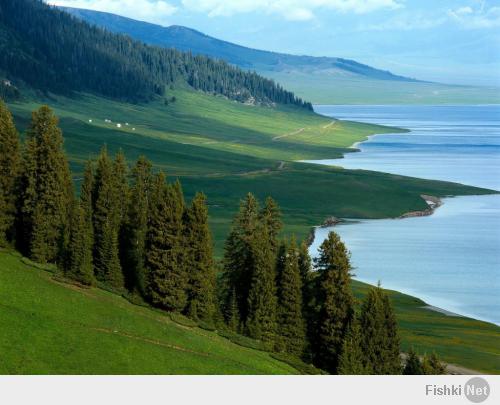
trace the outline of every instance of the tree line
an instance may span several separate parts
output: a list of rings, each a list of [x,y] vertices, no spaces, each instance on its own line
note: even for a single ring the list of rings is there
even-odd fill
[[[349,253],[338,235],[332,231],[321,245],[316,260],[310,257],[306,243],[280,237],[283,225],[278,204],[269,196],[262,205],[251,193],[242,200],[226,242],[221,273],[218,277],[213,256],[206,197],[200,192],[187,205],[180,181],[168,182],[162,172],[154,172],[151,162],[141,156],[130,170],[122,151],[111,157],[105,146],[95,161],[86,163],[79,195],[75,195],[73,182],[57,118],[46,105],[34,111],[23,146],[6,105],[0,101],[0,246],[14,246],[25,255],[39,263],[55,263],[65,277],[82,285],[102,287],[120,293],[128,291],[153,306],[243,334],[262,342],[269,350],[300,358],[330,373],[357,374],[443,373],[443,369],[435,355],[421,361],[414,351],[410,351],[404,370],[400,355],[400,340],[395,314],[388,295],[380,286],[371,288],[361,304],[353,295],[351,282],[352,272]]]
[[[81,21],[67,13],[38,0],[3,0],[0,4],[0,69],[13,78],[19,79],[40,90],[66,94],[76,91],[87,91],[118,99],[135,102],[151,100],[155,95],[163,95],[166,87],[180,81],[188,84],[194,89],[225,96],[231,99],[243,102],[253,98],[258,102],[289,104],[312,110],[312,104],[302,100],[276,83],[253,72],[246,72],[223,61],[180,51],[151,46],[121,34],[115,34]]]

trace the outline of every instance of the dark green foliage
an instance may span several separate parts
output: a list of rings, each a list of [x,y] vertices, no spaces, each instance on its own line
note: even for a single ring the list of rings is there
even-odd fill
[[[237,300],[236,292],[234,288],[232,288],[229,296],[228,303],[226,306],[225,314],[225,319],[226,323],[230,330],[237,332],[240,330],[240,318]]]
[[[124,285],[124,279],[121,267],[119,255],[119,237],[122,203],[119,201],[120,197],[118,194],[119,184],[115,178],[115,168],[107,152],[106,146],[101,151],[97,163],[97,167],[94,182],[93,196],[94,204],[93,208],[94,236],[94,261],[96,277],[100,281],[116,289],[121,289]]]
[[[412,346],[407,356],[405,366],[403,370],[403,374],[408,375],[441,375],[446,374],[446,366],[442,363],[438,357],[434,352],[430,355],[425,354],[422,359],[418,355]]]
[[[303,354],[305,346],[305,336],[306,326],[303,318],[302,295],[302,285],[299,267],[299,251],[293,238],[291,243],[283,249],[280,249],[281,253],[278,257],[278,263],[283,262],[281,270],[278,270],[278,309],[277,311],[279,342],[281,350],[299,357]]]
[[[123,242],[123,255],[125,258],[127,273],[126,286],[130,291],[137,290],[142,297],[146,297],[147,284],[147,280],[144,269],[145,251],[146,236],[149,214],[149,203],[151,195],[152,177],[152,164],[144,157],[140,157],[132,171],[132,185],[130,195],[130,200],[127,220],[125,226]]]
[[[423,374],[428,375],[441,375],[446,374],[446,367],[442,364],[435,352],[430,355],[425,355],[422,362],[422,368]]]
[[[0,98],[0,247],[5,246],[12,241],[14,234],[14,227],[16,208],[16,184],[19,173],[19,169],[21,160],[20,153],[19,137],[13,121],[12,116],[4,102]]]
[[[281,213],[278,205],[271,197],[267,197],[265,203],[265,204],[260,213],[260,220],[266,227],[269,233],[268,238],[272,248],[273,252],[277,253],[278,243],[278,236],[283,226],[281,219]]]
[[[367,374],[367,371],[365,367],[364,357],[361,345],[361,338],[362,340],[361,332],[358,320],[355,317],[350,324],[342,346],[342,352],[339,361],[338,374],[351,375],[360,375]]]
[[[55,262],[61,259],[62,252],[67,242],[69,225],[68,221],[71,204],[73,200],[73,188],[67,159],[63,150],[63,142],[62,133],[58,126],[58,121],[48,106],[42,106],[39,110],[33,113],[31,124],[28,130],[24,154],[20,184],[20,221],[19,245],[23,252],[28,254],[33,260],[43,263],[48,262]]]
[[[92,261],[93,246],[92,243],[92,235],[89,231],[87,213],[82,204],[76,201],[72,208],[70,226],[70,236],[66,256],[64,272],[65,276],[85,285],[93,285],[95,282]]]
[[[150,206],[150,215],[146,239],[146,258],[145,265],[148,275],[148,295],[151,302],[155,305],[171,311],[183,311],[187,302],[186,288],[187,284],[187,275],[185,270],[182,266],[182,228],[183,204],[179,197],[177,186],[165,184],[165,175],[161,173],[155,177]]]
[[[423,371],[422,364],[416,352],[413,347],[412,347],[408,353],[404,369],[403,370],[403,374],[406,375],[422,375]]]
[[[245,326],[250,337],[260,340],[271,347],[273,347],[276,340],[277,332],[277,302],[276,289],[275,256],[269,238],[269,231],[265,224],[260,224],[254,232],[254,237],[251,244],[251,251],[253,266],[252,276],[248,298],[248,313]]]
[[[187,312],[192,318],[207,321],[213,320],[215,313],[215,290],[216,276],[213,262],[212,241],[208,223],[208,209],[206,203],[206,198],[204,194],[197,193],[192,202],[190,207],[186,210],[184,218],[184,263],[188,276],[188,297]]]
[[[240,209],[233,222],[233,226],[226,241],[224,257],[224,275],[228,285],[228,290],[235,290],[238,303],[238,308],[242,323],[245,323],[248,315],[248,305],[249,289],[251,284],[255,266],[255,262],[253,245],[259,221],[258,214],[259,213],[258,202],[250,192],[244,200],[240,202]]]
[[[327,239],[323,242],[319,249],[319,256],[315,264],[319,275],[317,297],[319,309],[317,328],[314,345],[314,358],[315,364],[333,374],[337,373],[342,348],[349,324],[352,322],[354,314],[354,299],[351,288],[351,268],[348,251],[338,235],[334,232],[330,232]]]
[[[401,365],[399,349],[399,339],[395,317],[389,298],[385,292],[380,287],[371,288],[362,305],[360,319],[360,323],[363,335],[362,346],[367,370],[374,374],[401,374]]]
[[[0,44],[0,69],[38,89],[62,93],[74,91],[90,91],[110,97],[133,101],[151,100],[155,95],[164,94],[165,87],[177,81],[182,81],[197,90],[222,95],[238,101],[247,101],[253,97],[257,102],[291,104],[312,110],[311,103],[306,103],[271,80],[264,78],[253,72],[244,71],[221,60],[216,60],[203,56],[195,56],[172,49],[159,48],[146,45],[127,36],[114,34],[78,20],[66,13],[48,6],[37,0],[2,0],[0,16],[0,28],[5,38]]]

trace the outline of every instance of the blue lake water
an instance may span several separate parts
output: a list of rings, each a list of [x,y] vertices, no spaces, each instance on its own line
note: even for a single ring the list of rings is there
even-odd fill
[[[424,299],[427,303],[450,311],[500,324],[500,195],[449,198],[432,216],[394,220],[367,220],[335,227],[351,251],[357,279],[375,284],[379,279],[385,287],[409,293]],[[316,106],[317,112],[337,118],[409,128],[413,132],[402,134],[377,135],[356,146],[362,152],[349,154],[343,159],[316,162],[352,168],[374,170],[425,178],[452,181],[500,190],[500,106]],[[315,243],[310,247],[313,255],[330,229],[317,229]]]

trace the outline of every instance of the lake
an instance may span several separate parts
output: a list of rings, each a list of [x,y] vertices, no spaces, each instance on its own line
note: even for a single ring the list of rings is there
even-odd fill
[[[335,227],[351,251],[356,278],[373,284],[380,280],[384,287],[408,293],[422,298],[429,304],[457,313],[500,324],[500,195],[449,198],[432,216],[403,219],[373,220],[356,221]],[[452,181],[500,190],[500,106],[316,106],[316,112],[336,118],[409,128],[411,133],[376,135],[356,146],[361,152],[348,154],[342,159],[314,161],[323,164],[331,164],[348,168],[374,170],[425,178]],[[320,243],[331,229],[317,229],[311,253],[315,254]]]

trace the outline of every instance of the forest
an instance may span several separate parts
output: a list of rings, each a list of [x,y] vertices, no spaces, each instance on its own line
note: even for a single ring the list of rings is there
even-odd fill
[[[352,267],[348,250],[337,234],[332,231],[320,247],[317,258],[311,259],[306,242],[297,242],[294,236],[283,237],[280,206],[269,196],[263,205],[250,193],[242,200],[226,242],[223,261],[214,261],[208,218],[207,197],[200,192],[187,204],[180,181],[168,182],[164,173],[157,171],[144,156],[130,168],[122,151],[111,157],[104,145],[98,157],[87,162],[80,191],[76,194],[57,118],[47,105],[34,112],[23,144],[5,104],[0,101],[0,246],[15,248],[35,262],[56,264],[62,279],[81,288],[101,288],[119,294],[125,294],[135,302],[172,313],[178,313],[216,328],[247,336],[262,343],[268,351],[299,359],[331,374],[444,374],[445,368],[435,354],[420,356],[412,350],[402,359],[398,327],[392,304],[386,292],[379,286],[372,288],[361,303],[352,293]]]
[[[91,26],[54,7],[49,6],[39,0],[0,0],[0,72],[6,75],[8,79],[19,81],[47,93],[72,94],[76,92],[89,92],[116,99],[134,102],[146,102],[157,96],[164,96],[172,85],[183,84],[204,92],[222,96],[241,102],[261,103],[270,105],[274,103],[294,105],[312,111],[312,105],[304,101],[271,80],[264,78],[253,72],[246,72],[223,61],[179,51],[149,46],[124,35],[114,34],[103,29]]]

